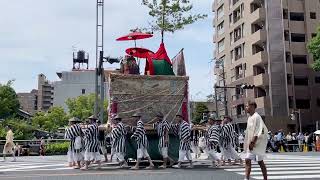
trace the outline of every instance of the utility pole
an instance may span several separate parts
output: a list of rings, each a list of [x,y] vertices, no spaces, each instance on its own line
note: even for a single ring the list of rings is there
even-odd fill
[[[217,119],[219,116],[218,103],[217,95],[217,91],[216,84],[214,88],[215,94],[215,101],[216,113]]]
[[[95,117],[100,119],[101,123],[103,122],[103,106],[99,108],[99,93],[100,95],[100,100],[104,102],[103,96],[104,98],[104,87],[103,89],[104,81],[102,75],[101,69],[97,69],[100,62],[103,57],[104,45],[103,41],[104,35],[104,0],[97,0],[96,9],[96,55],[95,84],[95,96],[94,115]],[[99,86],[98,88],[99,80],[99,74],[101,79],[101,83],[100,94],[99,91]],[[100,115],[98,117],[98,115],[100,111]]]
[[[222,89],[224,90],[224,101],[225,115],[228,116],[228,112],[227,97],[227,88]],[[226,81],[225,72],[224,63],[222,63],[221,66],[222,66],[222,70],[223,76],[222,75],[223,80],[223,84],[224,88],[226,85]]]

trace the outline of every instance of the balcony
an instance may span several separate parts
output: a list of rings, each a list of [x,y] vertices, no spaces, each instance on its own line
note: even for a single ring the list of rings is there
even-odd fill
[[[236,42],[241,39],[241,36],[238,36],[234,38],[234,42]]]
[[[267,37],[266,36],[266,31],[263,29],[261,29],[257,31],[251,35],[250,39],[252,40],[252,44],[260,44],[266,41]]]
[[[255,102],[256,102],[258,108],[262,108],[267,106],[270,105],[270,101],[269,96],[265,96],[261,97],[255,98]]]
[[[261,51],[251,56],[249,61],[254,62],[254,65],[265,64],[269,63],[268,62],[267,55],[266,51]]]
[[[254,76],[254,84],[256,87],[263,86],[269,86],[269,79],[268,74],[262,73],[261,74]]]
[[[259,8],[253,12],[249,18],[249,22],[252,23],[256,23],[262,21],[264,21],[266,17],[265,9],[263,8]]]

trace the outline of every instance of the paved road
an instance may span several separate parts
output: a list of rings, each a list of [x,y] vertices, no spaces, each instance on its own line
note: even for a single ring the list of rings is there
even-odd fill
[[[243,180],[244,174],[244,168],[237,166],[231,166],[218,169],[207,169],[208,161],[203,160],[197,161],[195,169],[183,169],[179,170],[175,169],[158,170],[160,169],[150,170],[140,170],[136,171],[119,169],[114,166],[104,165],[101,171],[94,168],[88,171],[75,170],[65,166],[66,157],[62,156],[55,156],[51,157],[20,157],[17,162],[0,162],[0,180],[5,180],[9,179],[16,180],[83,180],[87,179],[98,180],[106,179],[111,180],[161,180],[165,179],[188,180]],[[288,153],[286,154],[268,154],[268,158],[266,161],[269,175],[269,179],[275,179],[312,180],[320,179],[320,154],[316,153],[298,153],[292,154]],[[254,179],[262,179],[260,170],[257,164],[253,164],[252,177]]]

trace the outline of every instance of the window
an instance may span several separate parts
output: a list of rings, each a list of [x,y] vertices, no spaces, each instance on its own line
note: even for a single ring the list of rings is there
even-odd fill
[[[307,64],[307,56],[305,55],[292,55],[292,59],[294,64]]]
[[[315,82],[316,84],[320,84],[320,76],[316,76],[315,78]]]
[[[294,80],[294,84],[298,86],[308,86],[308,77],[295,77]]]
[[[317,98],[317,106],[320,107],[320,98]]]
[[[229,17],[229,25],[232,25],[233,23],[232,18],[232,14],[230,14]]]
[[[241,26],[237,27],[234,31],[234,42],[239,41],[237,40],[241,39],[242,35],[242,31],[241,27],[243,26]]]
[[[291,62],[291,53],[290,52],[286,52],[286,62]]]
[[[288,9],[283,9],[283,19],[288,19]]]
[[[312,33],[311,36],[313,38],[317,36],[317,33]]]
[[[218,35],[220,35],[224,33],[224,21],[220,23],[217,27]]]
[[[234,41],[233,38],[234,36],[232,31],[230,34],[230,45],[232,45]]]
[[[222,4],[221,8],[220,6],[217,11],[217,15],[218,19],[222,18],[224,15],[224,9]]]
[[[82,89],[82,94],[85,94],[86,92],[86,90],[84,89]]]
[[[289,96],[288,99],[289,104],[289,108],[293,108],[293,96]]]
[[[314,12],[310,12],[310,18],[312,19],[316,19],[316,13]]]
[[[241,19],[242,15],[241,7],[243,6],[238,7],[236,10],[233,11],[233,22],[235,23],[239,20]]]
[[[287,74],[287,84],[290,85],[292,84],[292,75],[291,74]]]
[[[296,108],[299,109],[310,109],[310,100],[306,99],[296,99]]]
[[[285,30],[284,33],[284,37],[285,41],[289,41],[290,35],[289,31],[287,30]]]
[[[304,21],[304,13],[294,12],[290,12],[290,20],[293,21]]]
[[[218,53],[222,53],[220,52],[224,51],[224,39],[222,39],[222,40],[218,42]]]
[[[305,42],[305,34],[291,33],[291,41],[294,42]]]
[[[236,61],[243,57],[242,54],[243,56],[242,46],[241,45],[239,46],[234,49],[235,53],[235,59]]]
[[[233,63],[235,61],[234,56],[234,51],[233,49],[230,53],[231,63]]]

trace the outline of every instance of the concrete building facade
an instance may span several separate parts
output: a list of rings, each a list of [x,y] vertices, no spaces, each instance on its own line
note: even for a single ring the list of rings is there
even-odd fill
[[[45,111],[49,110],[50,107],[53,106],[53,90],[54,88],[52,82],[49,81],[44,74],[39,74],[38,77],[38,90],[37,103],[37,107],[39,111]]]
[[[34,114],[38,109],[37,103],[38,91],[34,89],[29,93],[17,93],[18,99],[20,104],[20,108],[25,111],[31,114]]]
[[[74,69],[71,71],[65,71],[57,73],[57,74],[60,79],[60,81],[56,81],[52,84],[54,84],[54,91],[53,106],[59,106],[63,107],[66,112],[68,109],[66,103],[65,103],[68,98],[75,98],[82,95],[86,95],[90,94],[95,93],[95,70],[91,70],[81,69],[78,70]],[[107,100],[108,90],[108,83],[105,83],[105,97]],[[110,73],[110,72],[106,70],[105,73],[106,77],[108,77],[108,73]],[[100,90],[100,81],[98,89]]]
[[[228,114],[234,117],[236,123],[246,123],[245,102],[249,100],[253,100],[257,103],[258,107],[257,111],[263,116],[268,127],[272,130],[285,129],[291,131],[297,131],[300,123],[305,131],[310,131],[315,129],[316,121],[320,120],[320,79],[320,73],[315,72],[309,67],[313,62],[312,55],[307,53],[306,45],[315,34],[317,28],[320,24],[320,4],[319,0],[215,0],[212,7],[215,14],[213,23],[216,30],[213,39],[216,44],[214,55],[217,62],[222,62],[223,66],[215,67],[215,73],[217,77],[217,85],[223,86],[224,81],[227,86],[233,86],[238,88],[227,90],[227,96]],[[291,120],[289,117],[293,111],[299,111],[301,119]],[[256,86],[253,90],[244,90],[239,87],[243,84],[252,84]],[[218,107],[219,114],[224,114],[224,109],[222,105]],[[224,94],[219,90],[217,96],[220,97]],[[222,67],[224,68],[224,76],[222,73]]]

